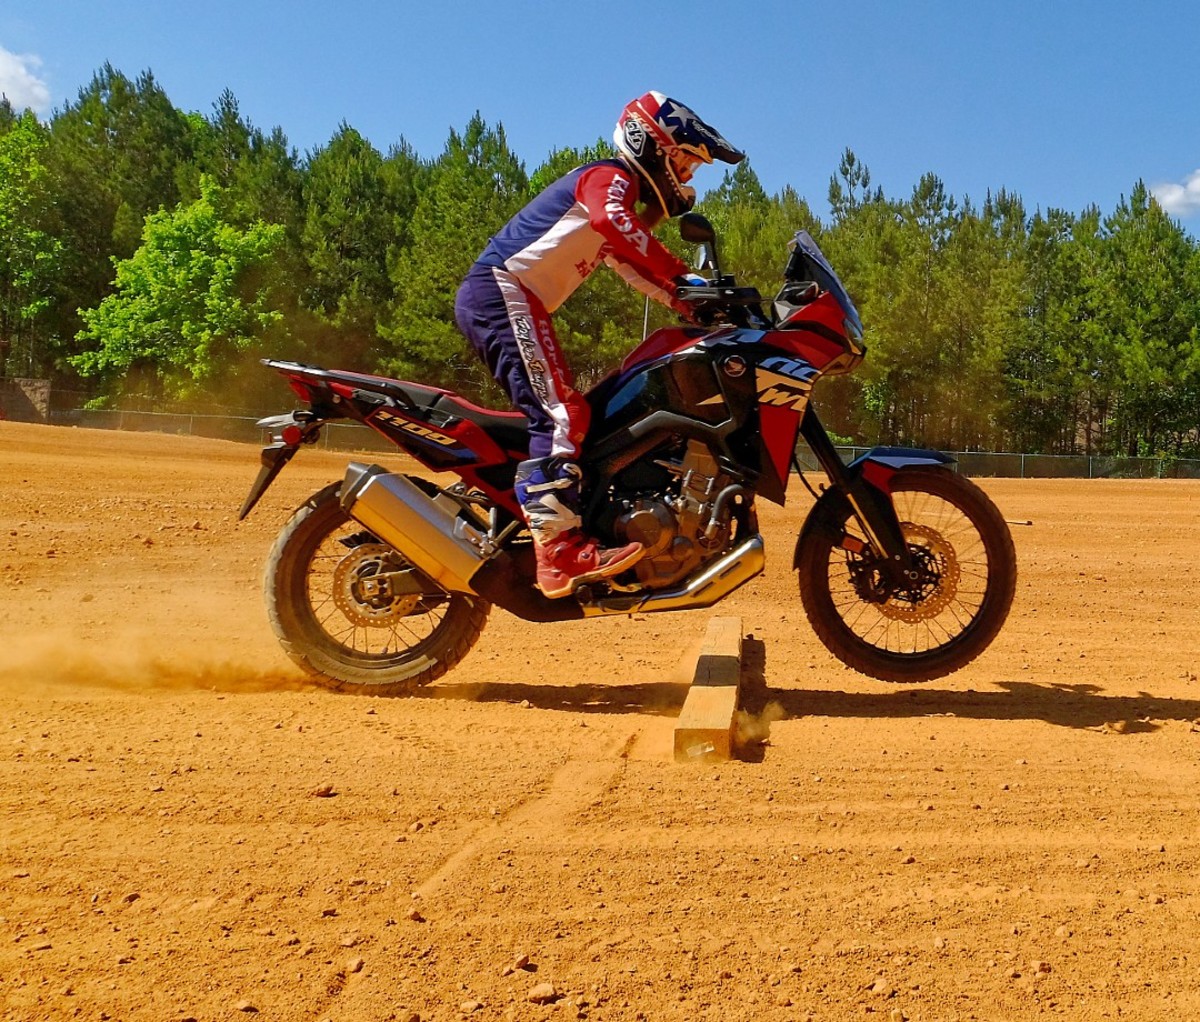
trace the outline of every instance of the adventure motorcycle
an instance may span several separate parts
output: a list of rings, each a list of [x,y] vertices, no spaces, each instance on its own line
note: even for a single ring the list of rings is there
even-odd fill
[[[312,495],[287,523],[271,549],[264,582],[270,620],[284,648],[298,664],[336,687],[399,694],[434,680],[460,661],[478,638],[493,604],[531,623],[710,607],[759,574],[766,563],[754,502],[760,497],[782,505],[793,466],[807,485],[795,452],[799,433],[827,478],[799,533],[793,557],[806,616],[821,641],[846,665],[884,681],[925,681],[959,669],[987,648],[1007,618],[1015,587],[1016,561],[1012,538],[1000,512],[979,488],[955,472],[950,457],[931,451],[881,446],[844,465],[809,401],[816,380],[854,370],[864,356],[860,315],[833,269],[806,231],[792,241],[782,288],[765,312],[759,293],[721,273],[711,225],[690,213],[680,221],[684,240],[698,244],[709,282],[678,291],[706,327],[676,326],[655,331],[587,395],[593,418],[582,457],[586,530],[608,545],[640,541],[647,552],[627,573],[550,601],[535,586],[535,556],[513,489],[516,464],[527,457],[527,421],[521,413],[485,410],[442,388],[268,359],[308,407],[259,422],[274,435],[239,517],[244,519],[286,463],[332,419],[358,419],[434,472],[458,476],[452,485],[352,462],[344,478]]]

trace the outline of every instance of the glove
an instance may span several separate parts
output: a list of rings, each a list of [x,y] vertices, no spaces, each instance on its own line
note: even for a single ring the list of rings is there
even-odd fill
[[[686,273],[673,278],[673,282],[679,287],[686,287],[707,286],[709,282],[696,274]]]

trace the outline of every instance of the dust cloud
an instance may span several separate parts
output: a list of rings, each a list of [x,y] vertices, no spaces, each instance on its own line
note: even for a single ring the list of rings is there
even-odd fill
[[[249,664],[234,661],[202,660],[192,656],[176,659],[161,651],[114,646],[80,651],[64,649],[61,642],[44,636],[25,642],[20,649],[0,650],[0,689],[7,692],[36,691],[51,687],[80,687],[121,692],[163,690],[238,692],[298,691],[316,688],[315,684],[298,670],[264,670]]]

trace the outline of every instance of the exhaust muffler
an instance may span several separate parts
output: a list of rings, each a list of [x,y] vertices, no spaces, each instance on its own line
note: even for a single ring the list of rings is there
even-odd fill
[[[486,536],[459,517],[459,507],[450,498],[432,498],[405,476],[390,472],[377,465],[350,463],[340,491],[340,504],[349,515],[398,551],[415,566],[447,590],[475,594],[470,581],[486,559],[483,549]]]

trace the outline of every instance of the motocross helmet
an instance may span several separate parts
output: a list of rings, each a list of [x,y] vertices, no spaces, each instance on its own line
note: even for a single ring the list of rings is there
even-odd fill
[[[613,137],[617,149],[646,180],[667,217],[675,217],[690,210],[695,202],[697,193],[687,183],[701,164],[712,164],[715,158],[731,164],[738,164],[745,156],[686,106],[654,90],[628,103],[619,117]]]

